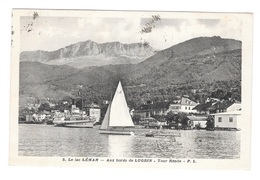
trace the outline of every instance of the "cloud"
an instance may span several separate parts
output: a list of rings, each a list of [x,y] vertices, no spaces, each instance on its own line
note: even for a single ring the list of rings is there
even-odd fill
[[[149,20],[149,18],[127,17],[110,18],[90,17],[83,18],[73,17],[39,17],[33,21],[32,31],[28,32],[26,28],[32,21],[32,17],[25,17],[21,18],[21,50],[43,50],[52,51],[80,41],[92,40],[101,43],[117,41],[124,43],[134,43],[147,41],[151,46],[157,50],[164,49],[195,37],[204,36],[220,36],[226,38],[241,39],[241,23],[239,19],[183,19],[165,18],[161,17],[161,21],[155,23],[151,33],[140,34],[140,31]]]
[[[160,21],[161,22],[157,24],[156,27],[161,28],[166,27],[170,27],[174,28],[178,31],[180,31],[180,26],[181,28],[182,24],[187,23],[187,20],[185,19],[174,19],[166,18],[168,19],[163,19]]]
[[[96,17],[93,17],[89,18],[77,18],[77,24],[80,29],[86,29],[84,28],[94,27],[92,26],[96,27],[101,25],[103,21],[103,19],[101,18]]]
[[[217,25],[220,21],[219,19],[198,19],[198,23],[204,25],[208,27],[213,27]]]
[[[220,36],[224,38],[230,38],[234,39],[241,40],[241,22],[238,20],[230,20],[232,19],[226,20],[226,19],[198,21],[197,19],[191,19],[187,20],[180,20],[176,21],[166,20],[172,23],[167,23],[163,25],[158,28],[155,27],[152,32],[144,35],[144,37],[150,44],[154,48],[159,50],[164,49],[193,38],[203,36],[209,36],[207,37],[216,36]]]

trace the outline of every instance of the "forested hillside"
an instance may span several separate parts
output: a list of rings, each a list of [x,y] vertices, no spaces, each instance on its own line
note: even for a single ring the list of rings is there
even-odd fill
[[[126,97],[130,105],[135,107],[147,100],[158,101],[169,101],[179,96],[187,95],[197,101],[203,101],[209,96],[218,96],[222,98],[232,97],[241,101],[241,53],[242,43],[239,41],[217,37],[200,37],[178,44],[167,49],[160,51],[139,64],[123,64],[115,65],[93,66],[79,69],[68,66],[47,65],[37,62],[20,62],[20,99],[30,96],[41,98],[63,99],[70,98],[78,98],[78,91],[81,91],[86,102],[95,102],[100,103],[104,100],[110,100],[114,90],[118,81],[121,80],[126,93]],[[26,101],[21,100],[21,103]]]

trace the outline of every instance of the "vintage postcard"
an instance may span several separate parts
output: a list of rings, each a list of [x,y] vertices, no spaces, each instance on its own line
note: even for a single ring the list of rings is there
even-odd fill
[[[12,46],[10,136],[10,165],[53,166],[139,167],[214,169],[250,169],[251,103],[252,55],[252,37],[253,15],[249,13],[218,13],[141,11],[52,10],[12,9]]]

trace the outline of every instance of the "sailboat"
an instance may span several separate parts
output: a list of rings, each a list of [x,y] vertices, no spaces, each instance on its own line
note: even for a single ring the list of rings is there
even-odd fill
[[[100,134],[104,134],[123,135],[134,135],[134,132],[130,131],[128,131],[124,128],[134,127],[134,125],[131,117],[129,111],[126,101],[123,89],[120,80],[119,82],[112,101],[109,105],[106,112],[105,116],[101,125],[99,131]]]

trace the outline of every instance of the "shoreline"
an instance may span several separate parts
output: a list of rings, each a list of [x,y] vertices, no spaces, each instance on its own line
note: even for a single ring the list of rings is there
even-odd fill
[[[227,132],[225,131],[237,132],[241,131],[241,129],[227,128],[217,128],[213,130],[209,129],[211,130],[203,129],[177,129],[163,128],[159,129],[155,128],[148,128],[142,127],[138,125],[136,126],[134,127],[136,128],[126,128],[124,129],[128,131],[141,130],[151,130],[155,132],[162,131],[168,131],[166,130],[173,131],[179,131],[177,132],[184,131],[210,131],[208,132],[213,131],[220,131]],[[40,123],[18,123],[18,125],[34,125],[47,126],[51,126],[55,127],[55,125],[54,124]],[[100,126],[101,125],[96,125],[95,127],[94,125],[92,129],[98,129],[96,128]],[[71,127],[67,127],[65,128],[69,128]],[[89,129],[88,127],[87,129]]]

